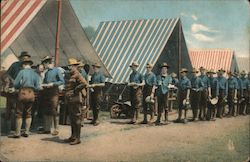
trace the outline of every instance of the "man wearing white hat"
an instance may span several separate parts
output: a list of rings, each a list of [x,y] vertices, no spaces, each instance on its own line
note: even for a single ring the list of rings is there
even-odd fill
[[[146,85],[145,84],[143,77],[143,75],[137,71],[137,69],[139,65],[137,62],[133,62],[130,66],[132,69],[132,73],[130,75],[129,82],[128,86],[130,86],[130,97],[133,114],[131,121],[130,120],[129,124],[133,124],[138,123],[139,113],[140,110],[142,106],[142,86]]]
[[[242,89],[241,96],[242,100],[243,100],[240,105],[240,114],[245,115],[246,115],[246,109],[248,101],[248,97],[250,94],[248,94],[248,87],[250,86],[250,82],[248,78],[246,78],[246,73],[247,72],[243,71],[241,73],[241,79],[240,77],[241,81],[242,88],[241,91]]]

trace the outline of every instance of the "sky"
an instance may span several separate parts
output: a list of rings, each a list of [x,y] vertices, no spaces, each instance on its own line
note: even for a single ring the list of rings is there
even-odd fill
[[[246,0],[70,0],[73,8],[83,27],[92,26],[96,30],[100,22],[105,21],[128,20],[162,18],[160,19],[176,18],[180,17],[182,22],[184,33],[188,48],[227,48],[235,50],[236,56],[249,56],[250,11],[249,2]]]

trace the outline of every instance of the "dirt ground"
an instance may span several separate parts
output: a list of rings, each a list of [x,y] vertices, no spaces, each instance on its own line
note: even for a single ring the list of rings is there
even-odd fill
[[[60,134],[56,137],[49,135],[43,135],[32,133],[29,138],[11,139],[4,135],[1,136],[0,143],[0,159],[3,161],[11,160],[9,161],[151,161],[155,162],[160,161],[223,161],[227,162],[232,161],[246,161],[249,157],[249,139],[249,116],[239,116],[241,117],[231,118],[217,119],[217,121],[208,121],[190,122],[186,125],[173,123],[161,126],[145,125],[132,125],[124,124],[129,120],[123,119],[116,120],[102,117],[102,123],[97,127],[87,124],[83,127],[81,137],[82,143],[78,145],[72,146],[62,142],[62,140],[70,136],[70,126],[60,126]],[[176,119],[176,114],[171,115],[171,120]]]

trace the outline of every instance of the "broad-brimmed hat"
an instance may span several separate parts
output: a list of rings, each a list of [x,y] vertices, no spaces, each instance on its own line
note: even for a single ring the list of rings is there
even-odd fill
[[[215,69],[211,69],[208,71],[206,72],[212,74],[210,73],[215,74],[217,73],[213,70]]]
[[[220,69],[216,72],[221,72],[225,73],[225,70],[221,68],[222,69]]]
[[[140,65],[136,62],[132,62],[132,65],[131,63],[130,67],[134,66],[138,67]]]
[[[85,65],[82,61],[78,60],[79,64],[78,67],[84,67],[84,65]]]
[[[79,63],[75,58],[71,58],[69,59],[68,60],[68,66],[73,65],[79,65]]]
[[[230,75],[234,75],[234,73],[230,71],[228,71],[227,74]]]
[[[173,78],[177,77],[177,74],[173,72],[172,74],[171,72],[171,77],[173,77]]]
[[[163,62],[160,66],[160,68],[165,67],[169,68],[169,65],[165,62]]]
[[[218,102],[218,98],[212,98],[211,100],[210,98],[210,102],[212,105],[216,105]]]
[[[52,57],[50,56],[46,56],[42,58],[41,61],[42,63],[47,62],[48,62],[52,61]]]
[[[192,73],[198,73],[199,71],[195,68],[193,68],[192,71]]]
[[[91,66],[99,68],[102,66],[98,63],[95,63]]]
[[[239,74],[244,75],[246,75],[247,74],[245,70],[244,70]]]
[[[235,76],[239,76],[240,73],[236,71],[235,71],[233,75]]]
[[[180,73],[186,72],[187,74],[188,70],[186,68],[182,68],[180,71]]]
[[[26,51],[22,51],[19,57],[18,55],[18,58],[21,58],[25,56],[31,57],[31,55]]]
[[[146,68],[152,68],[154,66],[150,63],[147,63],[146,66]]]
[[[27,59],[22,60],[21,64],[24,65],[22,64],[29,63],[31,66],[33,63],[33,61],[29,58]]]
[[[198,69],[201,70],[207,70],[202,66]]]

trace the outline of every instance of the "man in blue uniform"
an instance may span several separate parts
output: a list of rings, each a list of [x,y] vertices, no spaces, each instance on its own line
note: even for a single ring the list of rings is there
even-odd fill
[[[204,85],[200,77],[198,77],[198,70],[195,69],[195,67],[192,71],[192,75],[193,75],[190,81],[191,81],[191,105],[193,114],[193,118],[192,121],[197,121],[198,119],[197,117],[199,108],[200,106],[201,92],[204,88]]]
[[[191,84],[190,80],[186,77],[188,70],[185,68],[183,68],[180,70],[181,78],[179,81],[178,88],[178,104],[179,102],[178,109],[178,117],[176,121],[174,121],[178,123],[181,122],[182,114],[182,110],[186,111],[185,112],[184,115],[184,119],[183,121],[186,125],[187,121],[187,116],[189,101]],[[185,100],[185,104],[184,102]]]
[[[242,81],[240,77],[240,73],[238,72],[234,72],[234,76],[237,81],[238,86],[237,87],[237,99],[236,112],[233,113],[237,116],[238,116],[240,112],[240,101],[242,98]]]
[[[249,79],[247,78],[246,77],[246,72],[244,71],[242,71],[240,75],[241,75],[241,79],[240,77],[241,81],[242,88],[241,91],[242,89],[241,96],[242,102],[240,104],[240,114],[242,115],[246,115],[246,109],[248,101],[248,99],[247,101],[249,95],[248,92],[248,88],[250,85]]]
[[[203,82],[204,86],[202,90],[201,91],[200,107],[199,114],[199,118],[200,120],[204,120],[206,119],[207,109],[208,92],[209,82],[209,80],[206,74],[206,69],[204,67],[200,67],[200,75],[201,73],[200,77],[202,82]]]
[[[93,64],[92,66],[94,70],[94,74],[91,77],[89,88],[93,88],[91,90],[91,106],[93,113],[93,119],[91,123],[92,124],[95,126],[99,125],[100,123],[98,117],[99,117],[99,113],[103,99],[103,94],[102,89],[105,85],[105,79],[106,79],[102,72],[100,71],[101,65],[100,65],[97,63]]]
[[[144,76],[145,84],[143,90],[143,105],[144,119],[142,123],[142,124],[146,124],[148,123],[147,119],[148,109],[150,113],[150,123],[154,122],[153,121],[154,115],[154,103],[150,102],[146,102],[146,99],[149,95],[152,102],[153,99],[154,101],[154,90],[156,87],[156,75],[152,72],[152,68],[153,68],[152,64],[148,63],[146,65],[146,74]]]
[[[160,125],[161,123],[161,116],[164,109],[165,115],[165,121],[167,125],[168,123],[168,114],[169,108],[168,101],[168,97],[169,87],[171,83],[172,85],[172,78],[167,72],[169,67],[167,63],[166,64],[165,62],[161,64],[160,69],[161,67],[161,71],[160,75],[157,76],[157,88],[156,92],[158,104],[158,114],[157,119],[155,123],[156,125]]]
[[[131,105],[133,113],[133,115],[131,121],[130,120],[129,124],[134,124],[138,122],[139,112],[142,106],[142,86],[144,86],[145,82],[144,83],[143,75],[138,72],[137,69],[139,65],[137,62],[133,62],[130,66],[132,69],[132,73],[130,75],[129,82],[128,86],[130,87],[130,97]]]
[[[208,105],[207,120],[211,120],[215,121],[216,120],[216,116],[217,110],[216,105],[215,103],[211,103],[211,100],[215,98],[218,100],[219,92],[219,86],[217,78],[214,77],[215,73],[216,74],[214,70],[212,69],[206,73],[208,73],[209,86],[208,84],[208,96],[209,98]]]
[[[59,131],[58,130],[58,110],[57,110],[59,102],[59,86],[64,84],[64,79],[62,74],[58,68],[53,66],[55,65],[54,64],[51,57],[47,56],[42,61],[45,66],[47,70],[45,74],[43,85],[43,97],[44,103],[44,120],[45,118],[44,125],[44,131],[43,133],[47,134],[58,135]],[[51,125],[53,124],[54,129],[52,133],[51,132]]]
[[[31,115],[32,107],[32,106],[35,100],[35,96],[34,91],[38,91],[40,87],[39,82],[39,76],[35,73],[33,69],[31,69],[31,65],[34,63],[29,59],[25,59],[21,62],[23,69],[18,74],[15,80],[14,79],[14,84],[15,88],[19,90],[18,97],[18,99],[16,111],[16,130],[14,135],[11,135],[8,137],[13,138],[19,138],[21,134],[21,130],[23,113],[25,114],[25,132],[21,135],[28,138],[32,119],[32,113]]]
[[[227,100],[228,98],[228,103],[229,111],[227,115],[229,117],[234,116],[232,115],[236,116],[236,112],[237,104],[237,91],[238,85],[237,80],[233,75],[233,73],[229,71],[228,74],[228,96]]]
[[[222,118],[224,114],[223,115],[224,111],[224,108],[227,101],[228,88],[228,84],[227,80],[223,75],[225,72],[225,70],[221,69],[219,69],[217,73],[218,77],[217,78],[219,85],[219,96],[217,106],[217,112],[216,117]]]

